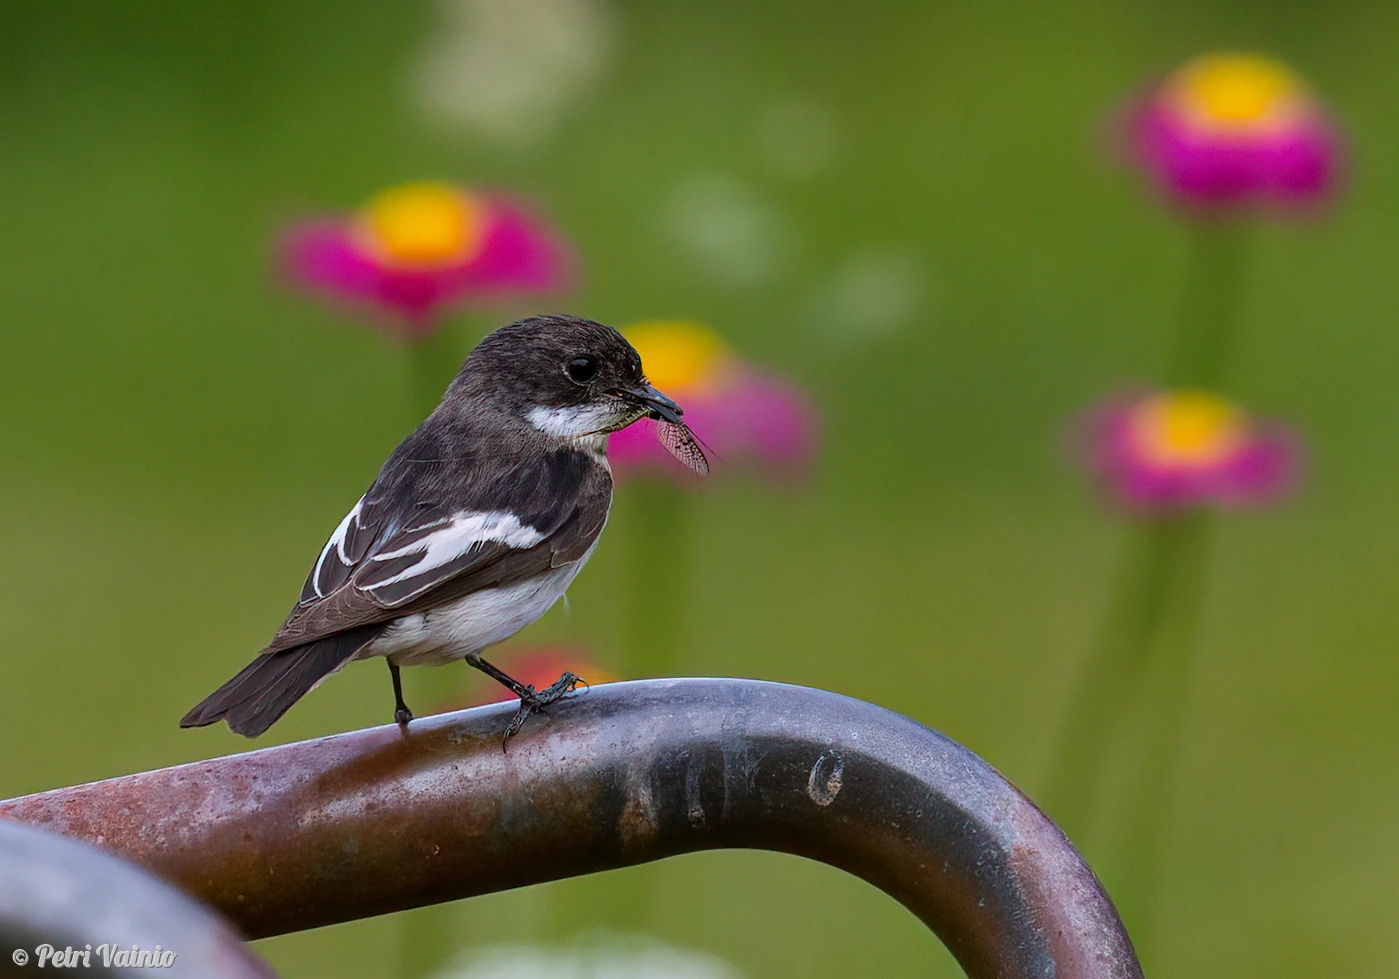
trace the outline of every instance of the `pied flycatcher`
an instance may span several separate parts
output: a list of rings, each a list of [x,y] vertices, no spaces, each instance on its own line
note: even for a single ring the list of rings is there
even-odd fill
[[[255,660],[185,715],[181,727],[204,726],[224,719],[232,730],[252,738],[262,733],[312,688],[353,660],[385,656],[392,678],[398,723],[406,725],[413,718],[402,697],[399,667],[463,659],[515,692],[522,702],[506,733],[507,740],[533,712],[571,692],[580,680],[570,672],[541,692],[518,682],[483,659],[480,652],[534,622],[559,599],[593,552],[611,507],[612,477],[605,453],[607,435],[646,416],[681,425],[682,409],[646,381],[638,353],[618,332],[602,324],[566,315],[524,319],[494,331],[471,352],[437,408],[394,452],[322,549],[286,622]]]

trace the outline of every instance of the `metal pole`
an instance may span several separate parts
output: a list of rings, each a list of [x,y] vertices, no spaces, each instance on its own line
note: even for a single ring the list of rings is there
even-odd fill
[[[639,681],[599,686],[553,706],[501,752],[500,734],[515,706],[498,705],[416,720],[405,734],[392,725],[33,795],[0,803],[0,816],[84,838],[147,867],[216,907],[252,937],[261,937],[714,848],[761,848],[806,856],[857,874],[902,902],[940,936],[972,978],[1141,979],[1140,967],[1116,912],[1094,875],[1056,826],[990,766],[956,742],[883,708],[823,691],[758,681],[692,679]]]
[[[238,935],[213,912],[144,871],[85,844],[28,827],[0,822],[0,978],[35,975],[35,970],[55,969],[85,976],[132,976],[149,970],[124,967],[120,954],[137,955],[142,951],[161,956],[149,973],[188,979],[275,979],[275,974],[245,946]],[[54,959],[54,953],[78,953],[72,960]]]

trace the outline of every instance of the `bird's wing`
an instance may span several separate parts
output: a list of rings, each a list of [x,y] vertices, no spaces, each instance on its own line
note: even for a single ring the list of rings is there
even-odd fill
[[[375,485],[345,517],[323,549],[305,582],[300,601],[265,651],[283,650],[357,627],[384,622],[487,588],[512,583],[581,559],[600,535],[611,502],[611,481],[607,468],[583,452],[565,451],[507,469],[494,480],[458,483],[440,494],[419,490],[409,496]],[[413,498],[437,494],[441,500]]]

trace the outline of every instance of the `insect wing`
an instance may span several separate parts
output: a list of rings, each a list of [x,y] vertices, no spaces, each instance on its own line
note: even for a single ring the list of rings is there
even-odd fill
[[[709,464],[705,455],[688,427],[682,423],[675,424],[659,420],[656,425],[658,442],[677,460],[699,476],[704,478],[709,472]]]

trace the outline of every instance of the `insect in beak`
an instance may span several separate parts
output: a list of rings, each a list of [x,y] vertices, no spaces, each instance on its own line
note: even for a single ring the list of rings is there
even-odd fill
[[[649,384],[642,384],[633,388],[617,389],[608,393],[628,403],[644,409],[647,416],[655,420],[677,424],[681,423],[684,412],[676,403]]]

